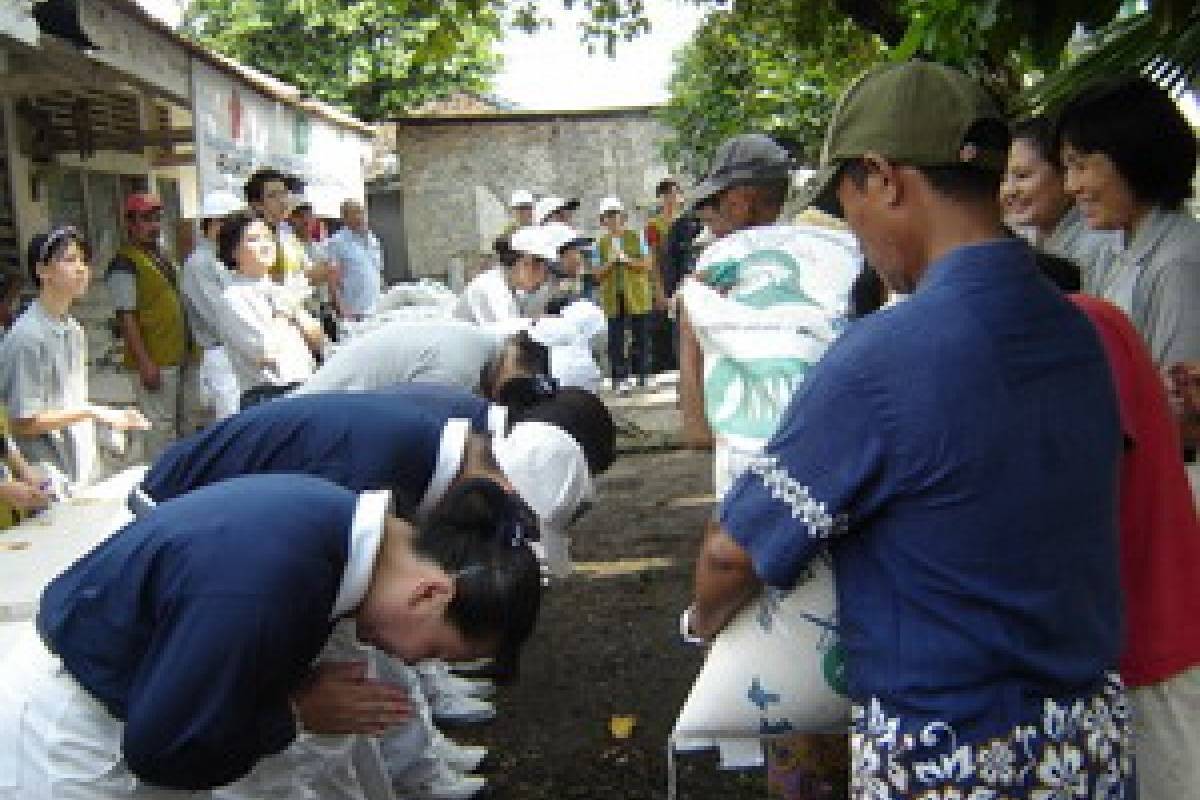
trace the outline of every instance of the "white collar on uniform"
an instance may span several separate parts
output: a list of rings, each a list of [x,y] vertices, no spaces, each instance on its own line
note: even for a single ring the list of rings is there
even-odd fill
[[[487,427],[492,436],[497,437],[505,436],[507,432],[508,410],[506,406],[495,404],[490,404],[487,411]]]
[[[440,500],[444,497],[449,486],[458,473],[464,458],[469,429],[469,420],[460,418],[453,418],[448,420],[443,428],[433,476],[417,508],[417,517],[424,518]]]
[[[351,527],[347,562],[330,618],[336,618],[346,615],[362,602],[366,594],[384,532],[384,523],[389,501],[389,492],[385,490],[362,492],[358,497]]]

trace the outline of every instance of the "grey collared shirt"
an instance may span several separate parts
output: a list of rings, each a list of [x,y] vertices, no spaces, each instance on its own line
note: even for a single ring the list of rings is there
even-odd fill
[[[1144,220],[1126,249],[1113,255],[1098,275],[1098,280],[1088,287],[1091,292],[1119,306],[1127,313],[1147,344],[1154,361],[1161,369],[1185,360],[1200,361],[1200,263],[1200,222],[1185,212],[1154,208]]]
[[[81,325],[70,316],[58,318],[48,312],[39,301],[35,299],[0,342],[0,391],[11,419],[26,419],[42,412],[84,408],[88,402],[86,368],[86,339]],[[13,436],[22,452],[31,463],[49,465],[62,472],[73,486],[86,486],[93,477],[96,446],[93,420],[85,420],[60,429],[34,436]]]
[[[1049,236],[1040,245],[1040,249],[1071,261],[1079,266],[1084,288],[1097,278],[1097,272],[1112,258],[1112,254],[1120,248],[1120,235],[1114,232],[1096,231],[1089,228],[1077,206],[1072,205]]]

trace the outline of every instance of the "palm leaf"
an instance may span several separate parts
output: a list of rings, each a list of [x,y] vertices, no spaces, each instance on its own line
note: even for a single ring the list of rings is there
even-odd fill
[[[1200,74],[1200,10],[1192,9],[1184,14],[1178,13],[1178,3],[1163,3],[1149,11],[1116,20],[1096,34],[1097,45],[1060,70],[1018,95],[1014,102],[1015,110],[1024,113],[1047,111],[1058,107],[1081,89],[1098,81],[1142,74],[1172,93],[1177,93],[1194,84]]]

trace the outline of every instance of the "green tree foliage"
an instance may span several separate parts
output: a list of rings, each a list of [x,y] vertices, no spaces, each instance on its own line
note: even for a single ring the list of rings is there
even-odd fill
[[[731,135],[750,131],[766,133],[789,145],[797,154],[815,161],[833,104],[854,77],[884,56],[882,40],[853,22],[829,0],[782,0],[778,2],[746,4],[711,12],[690,43],[676,53],[674,72],[669,84],[670,98],[662,117],[675,133],[665,147],[668,161],[694,173],[701,170],[718,143]]]
[[[1053,106],[1091,82],[1120,75],[1145,74],[1174,91],[1195,84],[1200,67],[1200,4],[1193,0],[787,0],[738,0],[729,8],[710,0],[717,8],[677,57],[665,119],[675,136],[666,146],[668,159],[690,170],[702,169],[715,145],[730,134],[758,130],[791,142],[799,153],[813,158],[836,99],[855,76],[875,62],[922,57],[958,66],[974,74],[1017,113]]]
[[[314,97],[370,120],[387,118],[454,91],[485,91],[501,64],[493,46],[506,27],[506,6],[500,2],[463,2],[428,0],[192,0],[184,18],[184,32],[206,46],[290,83]]]

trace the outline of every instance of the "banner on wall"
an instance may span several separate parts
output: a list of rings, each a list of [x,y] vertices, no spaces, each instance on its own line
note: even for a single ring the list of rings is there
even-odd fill
[[[343,199],[365,200],[363,159],[369,145],[363,137],[331,122],[268,97],[205,63],[192,59],[193,111],[198,192],[202,196],[215,189],[229,189],[241,196],[243,184],[256,169],[267,165],[301,178],[306,183],[305,194],[319,216],[337,217]]]

